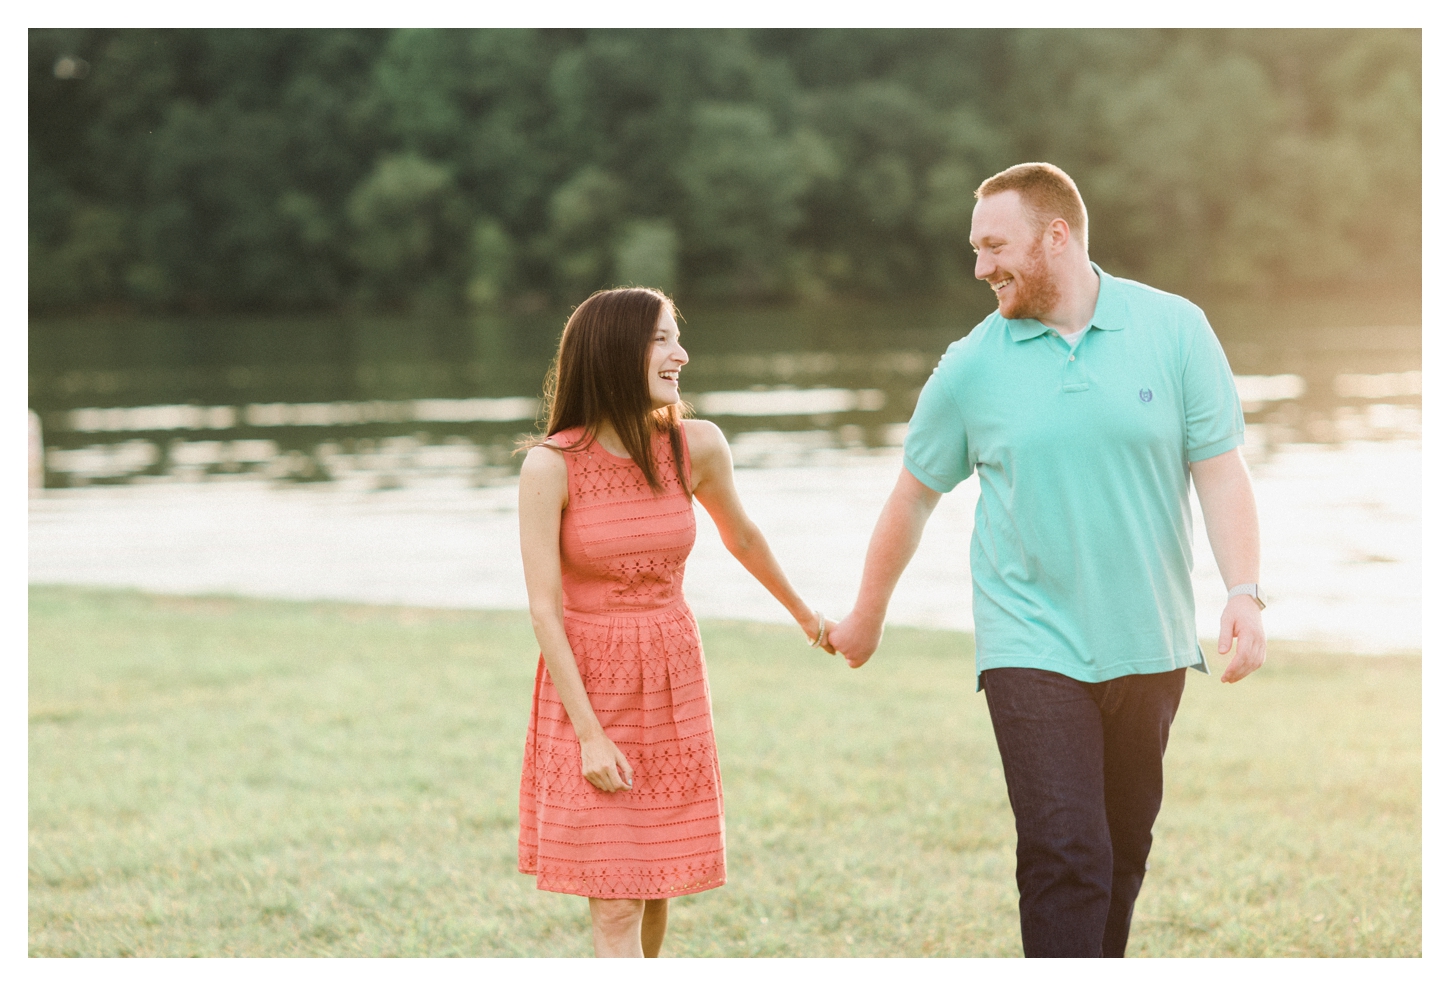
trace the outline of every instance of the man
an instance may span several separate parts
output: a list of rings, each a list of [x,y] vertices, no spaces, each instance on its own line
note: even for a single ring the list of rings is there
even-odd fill
[[[855,609],[830,633],[830,643],[856,668],[878,647],[889,598],[939,498],[976,470],[981,488],[971,545],[979,691],[984,689],[1016,822],[1021,931],[1026,956],[1123,956],[1161,800],[1163,755],[1188,668],[1208,670],[1197,643],[1191,587],[1190,474],[1200,501],[1210,544],[1229,591],[1217,648],[1223,655],[1238,641],[1221,681],[1239,681],[1262,665],[1266,653],[1258,585],[1258,524],[1252,489],[1240,452],[1244,422],[1228,363],[1201,310],[1181,298],[1106,273],[1089,260],[1087,213],[1072,178],[1051,164],[1019,164],[988,179],[977,189],[970,241],[977,255],[976,274],[996,292],[999,309],[948,349],[921,393],[906,437],[903,469],[873,532]]]

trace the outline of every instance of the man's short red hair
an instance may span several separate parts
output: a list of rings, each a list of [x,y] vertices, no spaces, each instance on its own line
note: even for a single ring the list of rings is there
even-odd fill
[[[1049,163],[1034,162],[1014,165],[988,178],[976,189],[975,196],[978,200],[1011,190],[1019,193],[1039,235],[1054,219],[1061,218],[1067,223],[1071,233],[1077,235],[1086,250],[1088,242],[1088,218],[1084,203],[1072,178],[1061,169]]]

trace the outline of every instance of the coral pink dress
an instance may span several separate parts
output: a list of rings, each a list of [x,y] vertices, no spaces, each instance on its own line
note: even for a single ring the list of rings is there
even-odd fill
[[[677,474],[667,434],[655,434],[651,448],[665,490],[656,496],[633,460],[613,455],[596,443],[566,454],[569,498],[561,519],[560,544],[565,630],[590,701],[605,732],[633,766],[633,788],[605,794],[583,778],[578,740],[541,656],[527,736],[520,792],[519,870],[537,876],[538,889],[602,898],[668,898],[721,886],[725,881],[723,804],[708,685],[697,624],[681,593],[684,565],[695,538],[695,519],[686,478]],[[552,444],[569,445],[581,435],[577,428],[554,435]]]

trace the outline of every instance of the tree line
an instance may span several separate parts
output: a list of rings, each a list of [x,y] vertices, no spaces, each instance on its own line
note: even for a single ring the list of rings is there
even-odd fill
[[[950,294],[972,284],[969,221],[977,183],[1021,160],[1050,160],[1074,174],[1090,211],[1092,256],[1110,270],[1174,290],[1317,290],[1346,283],[1417,285],[1420,275],[1421,42],[1418,30],[32,30],[29,34],[29,298],[31,311],[291,311],[482,308],[576,301],[600,285],[657,284],[689,298],[729,301]]]

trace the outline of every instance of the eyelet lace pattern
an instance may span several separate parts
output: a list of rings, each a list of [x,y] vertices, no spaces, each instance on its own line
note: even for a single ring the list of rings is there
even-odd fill
[[[681,593],[684,564],[695,538],[694,514],[684,479],[677,475],[667,436],[656,434],[652,449],[665,489],[654,495],[634,461],[614,457],[595,444],[567,454],[570,498],[561,518],[560,545],[567,635],[595,714],[634,768],[634,788],[607,794],[582,777],[578,741],[541,657],[538,666],[520,790],[519,870],[535,875],[539,889],[603,898],[666,898],[708,889],[725,883],[723,806],[707,679],[698,629]],[[559,434],[554,444],[567,446],[579,437],[573,431]]]

